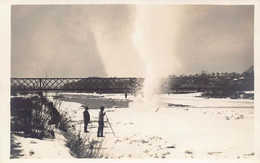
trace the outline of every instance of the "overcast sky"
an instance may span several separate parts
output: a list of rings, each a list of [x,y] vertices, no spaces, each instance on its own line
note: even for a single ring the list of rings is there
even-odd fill
[[[148,64],[156,69],[164,67],[163,71],[169,70],[169,73],[180,74],[192,74],[199,73],[203,70],[210,72],[241,72],[253,65],[254,13],[254,6],[180,6],[168,5],[164,6],[154,5],[139,6],[133,5],[47,5],[43,6],[37,5],[19,5],[17,6],[12,6],[11,31],[11,77],[88,77],[92,76],[107,77],[142,77],[146,73]],[[139,33],[142,37],[141,39],[137,36]]]

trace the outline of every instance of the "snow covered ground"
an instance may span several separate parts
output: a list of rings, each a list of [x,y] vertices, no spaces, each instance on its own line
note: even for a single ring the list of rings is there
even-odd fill
[[[138,108],[126,107],[122,108],[114,107],[110,107],[105,110],[116,136],[114,136],[107,121],[104,129],[104,138],[97,138],[97,123],[98,107],[90,108],[91,122],[89,125],[89,133],[83,133],[83,110],[82,104],[88,105],[88,97],[97,96],[96,106],[102,106],[104,101],[108,106],[110,100],[114,105],[113,101],[124,102],[132,106],[131,101],[140,101],[143,99],[139,96],[136,97],[129,95],[127,100],[123,94],[114,94],[106,95],[92,94],[60,93],[57,95],[62,95],[67,99],[62,101],[59,109],[68,112],[74,122],[75,130],[80,131],[82,135],[87,135],[93,140],[103,142],[102,147],[100,151],[109,158],[228,158],[237,159],[242,158],[251,159],[254,155],[254,101],[241,99],[217,99],[196,97],[200,94],[181,94],[159,95],[161,106],[157,108]],[[70,97],[77,98],[86,98],[86,100],[82,100],[78,102],[69,102]],[[55,101],[51,96],[55,94],[48,94],[49,98]],[[141,105],[132,105],[136,107]]]
[[[13,134],[11,136],[11,141],[13,141],[13,146],[11,158],[29,159],[50,158],[73,158],[73,157],[70,153],[70,152],[69,148],[65,147],[66,140],[61,131],[57,129],[54,130],[55,134],[55,139],[44,139],[42,140],[34,138],[19,136],[19,133]]]

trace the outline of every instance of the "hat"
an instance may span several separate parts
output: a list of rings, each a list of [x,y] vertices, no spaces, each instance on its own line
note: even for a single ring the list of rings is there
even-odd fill
[[[85,109],[89,107],[86,105],[81,105],[81,107],[85,108]]]

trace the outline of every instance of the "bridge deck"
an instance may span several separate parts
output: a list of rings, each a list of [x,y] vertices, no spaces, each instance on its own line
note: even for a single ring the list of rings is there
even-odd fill
[[[11,90],[16,91],[25,91],[46,90],[72,90],[93,91],[128,91],[135,90],[141,88],[143,83],[143,79],[141,78],[11,78]]]

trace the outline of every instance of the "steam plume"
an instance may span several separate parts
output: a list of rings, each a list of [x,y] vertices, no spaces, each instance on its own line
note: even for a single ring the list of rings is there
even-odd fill
[[[171,8],[164,6],[139,6],[136,11],[135,29],[134,33],[132,37],[134,44],[136,47],[145,67],[145,78],[143,91],[144,97],[144,104],[150,106],[144,106],[147,107],[154,106],[157,101],[154,95],[158,92],[158,88],[160,84],[161,79],[175,72],[180,67],[178,59],[175,57],[174,52],[178,29],[177,19],[178,11],[176,11]]]

